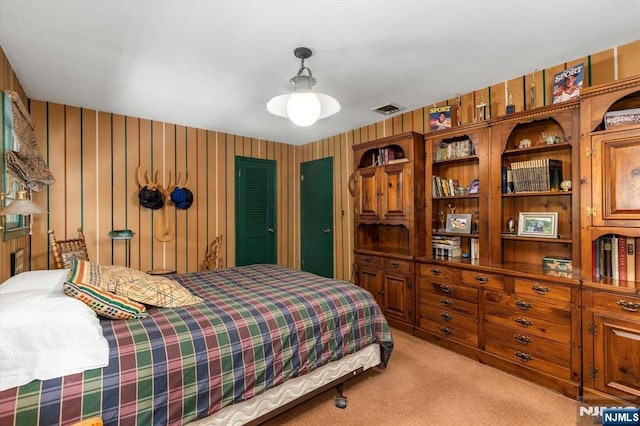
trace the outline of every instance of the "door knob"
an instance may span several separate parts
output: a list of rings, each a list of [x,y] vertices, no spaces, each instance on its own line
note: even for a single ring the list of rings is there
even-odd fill
[[[272,228],[268,228],[268,232],[270,233],[274,233],[276,231]]]
[[[330,231],[330,228],[325,228],[324,230],[323,228],[323,233],[330,233],[331,229]]]

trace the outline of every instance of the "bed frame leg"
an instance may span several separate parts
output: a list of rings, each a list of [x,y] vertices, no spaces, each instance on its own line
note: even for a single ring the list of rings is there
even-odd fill
[[[336,397],[335,401],[335,405],[337,408],[344,409],[347,407],[347,397],[343,395],[344,385],[344,383],[339,383],[336,387],[338,394]]]

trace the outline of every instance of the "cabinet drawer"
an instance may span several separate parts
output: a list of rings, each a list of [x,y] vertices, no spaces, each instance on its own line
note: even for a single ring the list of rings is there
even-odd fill
[[[571,317],[570,306],[568,303],[546,303],[537,299],[529,298],[516,295],[507,295],[495,292],[487,291],[485,296],[488,303],[494,303],[506,309],[522,314],[539,317],[559,322],[570,321]]]
[[[441,296],[431,293],[425,291],[421,291],[420,298],[420,304],[427,304],[438,309],[443,309],[452,313],[460,313],[477,318],[478,316],[478,304],[445,296]]]
[[[488,323],[485,328],[487,341],[497,339],[509,344],[514,344],[521,347],[523,351],[528,351],[534,353],[543,358],[561,365],[570,365],[570,347],[568,343],[563,343],[537,336],[524,330],[515,330]]]
[[[492,303],[487,303],[485,307],[485,319],[487,323],[500,325],[515,330],[520,330],[527,333],[563,343],[569,343],[571,334],[571,321],[556,322],[541,318],[530,316],[525,313],[515,312],[510,309],[504,309],[499,305]]]
[[[453,326],[449,324],[442,324],[428,319],[420,317],[420,328],[449,339],[470,345],[477,346],[478,341],[477,328],[473,329],[462,327]]]
[[[593,296],[593,307],[597,309],[603,309],[621,314],[624,314],[628,315],[630,319],[634,319],[640,321],[640,298],[636,297],[630,297],[626,295],[605,293],[599,292],[595,292]]]
[[[478,289],[464,286],[458,284],[434,282],[420,277],[419,281],[421,292],[422,290],[441,296],[445,296],[474,303],[478,303]]]
[[[425,319],[447,326],[457,328],[464,328],[471,331],[477,332],[478,322],[476,318],[442,309],[438,309],[429,305],[421,305],[420,312],[420,320]]]
[[[392,258],[387,258],[385,257],[383,261],[385,269],[389,271],[396,272],[396,271],[403,274],[413,274],[413,262],[409,261],[396,259]]]
[[[514,282],[515,292],[525,295],[531,295],[544,297],[545,299],[549,299],[567,302],[571,302],[571,288],[557,284],[537,281],[520,279],[515,279]]]
[[[500,275],[492,274],[488,274],[476,271],[463,270],[462,273],[462,282],[473,285],[479,285],[486,288],[503,289],[504,287],[504,277]]]
[[[515,363],[524,366],[540,371],[545,372],[554,376],[567,379],[571,379],[571,372],[568,365],[562,365],[552,362],[533,352],[516,344],[508,344],[499,340],[487,340],[485,347],[488,352],[498,355]]]
[[[437,278],[440,280],[444,280],[449,282],[453,282],[457,276],[457,270],[452,268],[443,267],[438,265],[421,264],[419,272],[421,276],[433,278]]]
[[[360,265],[369,265],[373,267],[382,267],[382,258],[377,256],[364,255],[360,254],[356,254],[355,257],[355,262]]]

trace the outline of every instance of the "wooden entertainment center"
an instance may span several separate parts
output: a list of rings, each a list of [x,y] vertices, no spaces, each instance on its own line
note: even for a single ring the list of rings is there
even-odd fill
[[[376,296],[391,324],[442,346],[577,399],[593,402],[640,405],[640,267],[631,281],[625,274],[635,274],[628,261],[640,266],[640,255],[634,252],[640,245],[640,123],[605,124],[605,117],[640,108],[640,76],[582,90],[580,99],[551,105],[421,135],[408,133],[354,146],[355,250],[356,282]],[[614,244],[620,245],[617,255],[602,251]]]

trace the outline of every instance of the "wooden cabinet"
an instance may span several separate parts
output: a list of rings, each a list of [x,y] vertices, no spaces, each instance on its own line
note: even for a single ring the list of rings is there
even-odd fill
[[[391,324],[411,332],[414,324],[415,297],[413,256],[424,250],[425,235],[424,210],[424,145],[422,135],[410,132],[354,146],[354,163],[356,167],[351,179],[355,205],[355,253],[356,283],[373,294]]]
[[[640,291],[636,288],[623,288],[592,283],[585,283],[584,296],[583,330],[584,352],[584,400],[591,403],[610,404],[640,405]]]
[[[356,254],[356,283],[372,294],[380,306],[385,316],[393,325],[411,333],[414,317],[414,264],[412,258],[403,258],[373,255]]]
[[[611,127],[605,124],[606,113],[636,108],[640,108],[640,76],[598,87],[586,89],[581,97],[581,158],[581,178],[583,182],[581,196],[583,305],[583,324],[582,331],[583,355],[584,399],[590,403],[640,405],[640,257],[637,252],[640,242],[640,124]]]
[[[459,254],[455,251],[453,256],[471,261],[487,261],[489,257],[488,219],[490,214],[488,201],[490,192],[489,175],[489,129],[486,122],[427,134],[425,138],[427,162],[427,169],[425,186],[427,197],[431,202],[427,204],[426,217],[431,226],[427,227],[427,249],[432,255],[440,257],[449,251],[437,250],[442,242],[460,246]],[[449,225],[463,221],[468,228],[457,229]]]
[[[578,148],[574,149],[579,140],[579,104],[574,101],[546,107],[497,120],[492,127],[492,164],[492,187],[496,189],[491,210],[495,212],[491,219],[491,259],[493,263],[501,263],[505,269],[520,270],[522,263],[543,273],[543,257],[553,257],[571,259],[573,269],[578,269],[580,261],[579,197],[573,195],[579,192]]]

